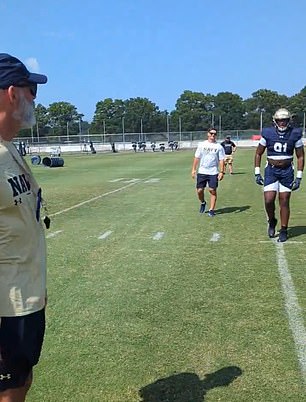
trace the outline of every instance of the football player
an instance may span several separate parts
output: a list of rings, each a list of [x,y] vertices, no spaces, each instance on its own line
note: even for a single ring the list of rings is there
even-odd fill
[[[274,238],[277,224],[277,220],[275,216],[275,202],[277,194],[280,208],[280,220],[281,226],[278,241],[285,242],[289,236],[287,231],[290,214],[290,208],[289,204],[290,200],[291,192],[296,190],[300,187],[304,165],[304,147],[302,139],[302,129],[293,127],[291,115],[287,109],[281,108],[276,111],[273,117],[273,127],[263,128],[255,156],[255,180],[258,185],[264,185],[264,200],[268,221],[268,237]],[[264,172],[264,179],[261,175],[260,171],[261,159],[266,149],[267,153],[267,163]],[[297,163],[297,169],[295,179],[293,162],[294,154],[296,155]]]

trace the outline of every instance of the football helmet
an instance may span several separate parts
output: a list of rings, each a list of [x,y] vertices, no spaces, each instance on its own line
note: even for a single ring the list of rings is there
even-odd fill
[[[273,122],[275,126],[279,132],[284,132],[289,128],[291,121],[291,116],[290,112],[286,109],[285,108],[281,108],[277,110],[273,116]]]

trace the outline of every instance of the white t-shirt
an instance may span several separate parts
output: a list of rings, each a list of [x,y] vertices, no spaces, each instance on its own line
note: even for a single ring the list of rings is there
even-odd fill
[[[0,317],[17,316],[26,315],[40,310],[45,306],[46,288],[46,248],[44,230],[41,220],[37,221],[36,214],[38,186],[29,168],[12,143],[0,140]]]
[[[225,156],[224,148],[218,143],[212,143],[207,140],[199,143],[195,153],[195,158],[200,159],[198,169],[198,173],[202,174],[206,174],[213,175],[218,174],[219,170],[219,161],[224,160]]]

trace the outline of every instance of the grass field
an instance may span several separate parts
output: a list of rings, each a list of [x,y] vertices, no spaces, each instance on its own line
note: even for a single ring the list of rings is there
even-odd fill
[[[213,218],[198,213],[199,206],[190,174],[194,151],[66,156],[64,168],[48,168],[33,166],[34,173],[44,190],[53,223],[48,232],[48,286],[47,331],[40,363],[35,369],[34,384],[28,396],[28,402],[94,402],[112,402],[295,401],[305,401],[306,366],[305,307],[306,184],[292,196],[290,238],[286,244],[278,244],[266,237],[266,218],[263,208],[262,189],[254,183],[253,166],[254,150],[237,150],[235,161],[235,176],[226,175],[219,188],[217,215]]]

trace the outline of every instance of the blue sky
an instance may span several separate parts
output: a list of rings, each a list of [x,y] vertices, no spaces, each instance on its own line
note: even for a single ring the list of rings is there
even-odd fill
[[[83,113],[85,120],[91,121],[97,102],[106,98],[123,99],[145,96],[163,110],[173,111],[177,99],[186,90],[215,94],[224,91],[230,91],[246,99],[259,89],[266,88],[291,97],[306,85],[306,41],[305,26],[306,0],[188,0],[89,0],[85,1],[65,0],[0,0],[0,23],[1,52],[12,54],[22,60],[30,70],[46,74],[49,80],[47,84],[40,86],[37,101],[47,107],[50,103],[62,101],[69,102],[76,106],[79,113]]]

